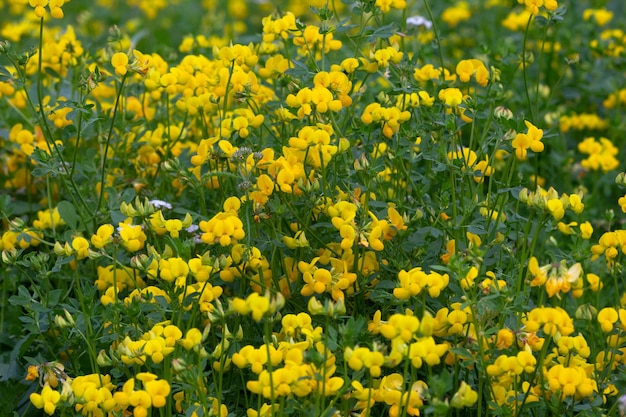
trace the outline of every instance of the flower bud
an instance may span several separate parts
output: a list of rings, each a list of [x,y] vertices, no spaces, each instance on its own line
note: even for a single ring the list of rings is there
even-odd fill
[[[2,259],[3,263],[10,265],[12,265],[16,262],[18,257],[18,253],[17,249],[13,248],[10,249],[2,251]]]
[[[64,310],[64,316],[59,315],[55,315],[54,321],[57,326],[63,328],[67,327],[71,327],[75,325],[75,322],[73,318],[69,312],[65,309]]]
[[[592,321],[597,314],[597,309],[593,306],[590,304],[584,304],[580,306],[576,309],[575,316],[578,319]]]
[[[184,359],[180,358],[174,358],[172,361],[172,368],[176,374],[184,371],[188,369],[188,366]]]
[[[503,119],[510,120],[513,116],[513,112],[509,109],[505,107],[501,106],[499,106],[494,109],[494,116],[499,119]]]
[[[310,314],[316,315],[323,314],[324,312],[324,307],[321,302],[316,299],[315,297],[311,297],[307,305],[307,308]]]
[[[9,41],[0,41],[0,54],[7,53],[8,53],[10,49],[10,45]]]
[[[112,366],[113,362],[111,358],[107,354],[106,352],[103,348],[99,353],[97,357],[97,364],[101,366]]]

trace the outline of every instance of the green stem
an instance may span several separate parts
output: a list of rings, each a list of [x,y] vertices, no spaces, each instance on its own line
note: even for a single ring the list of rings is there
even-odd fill
[[[75,171],[78,152],[81,136],[83,117],[83,112],[79,110],[78,115],[77,130],[77,134],[71,167],[69,175],[72,177]],[[84,106],[82,91],[81,90],[79,99],[81,107]]]
[[[272,338],[271,320],[268,318],[266,318],[264,323],[265,337],[265,344],[267,355],[267,371],[269,375],[270,385],[270,404],[274,404],[276,400],[275,395],[273,376],[273,367],[271,358],[271,354],[270,345]],[[275,417],[275,412],[272,406],[271,416]]]
[[[428,1],[429,0],[424,0],[424,4],[428,14],[429,18],[432,23],[432,27],[434,35],[436,40],[438,52],[438,56],[440,61],[441,69],[441,80],[445,82],[445,68],[442,48],[441,45],[441,40],[438,28],[437,27],[436,19],[434,17]]]
[[[92,327],[90,315],[88,311],[81,282],[81,277],[79,268],[75,268],[75,277],[77,292],[77,296],[80,304],[84,322],[85,330],[84,335],[76,326],[76,329],[85,342],[88,351],[92,369],[96,374],[100,375],[99,366],[97,362],[97,354],[92,343],[95,342],[94,332]]]
[[[523,43],[522,59],[523,77],[525,93],[527,101],[530,118],[531,123],[535,124],[535,117],[531,100],[528,82],[527,59],[526,60],[527,45],[528,35],[531,23],[533,19],[533,15],[531,15],[528,20],[524,34]]]
[[[116,97],[108,133],[102,158],[100,184],[100,190],[98,200],[96,207],[96,215],[99,211],[103,200],[106,186],[105,182],[107,169],[107,155],[111,145],[115,121],[119,107],[121,97],[125,82],[127,78],[127,73],[122,78]],[[97,220],[95,215],[94,218],[94,229],[97,225]]]
[[[43,32],[44,20],[42,17],[40,21],[39,32],[38,61],[37,84],[37,97],[38,109],[35,107],[25,83],[23,89],[25,93],[27,101],[34,114],[38,114],[40,118],[41,127],[43,135],[50,153],[56,154],[63,169],[66,169],[66,165],[65,160],[58,146],[56,144],[52,132],[45,116],[43,101]],[[59,175],[60,179],[64,187],[68,190],[75,207],[79,207],[78,202],[79,200],[87,213],[89,209],[71,176],[69,178],[70,185],[67,184],[66,175]],[[87,223],[82,210],[78,210],[81,221],[88,231]],[[21,77],[25,81],[25,75],[18,65],[12,62]]]

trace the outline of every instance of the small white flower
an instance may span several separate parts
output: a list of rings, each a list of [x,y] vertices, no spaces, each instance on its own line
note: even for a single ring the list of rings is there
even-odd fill
[[[185,229],[188,233],[192,233],[198,230],[198,225],[193,224],[191,225]]]
[[[408,18],[407,17],[406,23],[408,26],[412,26],[417,27],[423,26],[427,29],[431,29],[432,25],[432,22],[422,16],[416,15],[417,16],[412,16]]]
[[[172,205],[169,203],[162,200],[154,199],[155,200],[150,200],[149,203],[155,207],[157,209],[164,208],[168,209],[172,209]]]
[[[622,417],[626,415],[626,395],[622,395],[619,399],[618,402],[618,406],[620,413],[620,414]]]

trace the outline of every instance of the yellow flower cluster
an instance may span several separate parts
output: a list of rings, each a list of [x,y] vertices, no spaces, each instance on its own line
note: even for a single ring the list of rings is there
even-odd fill
[[[471,77],[475,78],[476,82],[482,87],[488,86],[489,78],[489,71],[486,67],[483,62],[477,59],[470,59],[468,60],[463,60],[458,63],[456,67],[456,74],[458,75],[458,79],[462,82],[469,82]]]
[[[616,158],[618,154],[618,150],[609,139],[602,137],[597,140],[592,137],[588,137],[578,144],[578,151],[589,156],[581,161],[581,165],[585,168],[593,171],[602,170],[604,173],[618,168],[619,164],[619,160]]]
[[[591,246],[592,258],[593,261],[603,255],[606,259],[607,265],[611,266],[615,264],[615,261],[620,252],[626,254],[626,230],[617,229],[619,230],[604,232],[599,239],[598,244]]]
[[[471,16],[471,11],[469,5],[467,1],[458,1],[454,6],[450,6],[444,10],[440,18],[451,27],[453,28],[459,25],[461,22],[469,20]]]
[[[531,207],[536,207],[550,213],[555,220],[561,220],[565,214],[565,210],[569,208],[576,214],[580,214],[584,210],[584,206],[581,195],[575,194],[563,194],[559,196],[557,191],[551,187],[547,190],[543,189],[541,186],[537,186],[537,190],[533,192],[524,187],[519,194],[520,201]]]
[[[411,117],[411,113],[408,111],[402,111],[396,107],[384,107],[377,103],[372,103],[365,107],[361,116],[361,119],[367,126],[374,123],[382,125],[382,132],[385,137],[389,139],[398,132],[402,123],[408,121]]]
[[[601,27],[609,23],[613,18],[614,14],[611,10],[604,8],[600,9],[585,9],[583,12],[583,19],[586,21],[592,21]]]
[[[555,0],[518,0],[519,4],[525,5],[532,15],[537,15],[541,7],[543,7],[550,12],[555,11],[558,7],[558,2]]]
[[[560,194],[548,184],[552,160],[535,168],[536,190],[522,189],[516,201],[543,213],[536,227],[512,229],[524,220],[507,195],[527,178],[532,166],[516,162],[544,150],[544,132],[528,120],[520,133],[519,105],[504,85],[518,83],[489,64],[512,58],[458,51],[440,59],[448,68],[427,64],[430,53],[409,47],[435,35],[423,17],[424,38],[412,34],[422,29],[402,22],[404,34],[357,33],[348,20],[333,28],[340,5],[312,0],[322,23],[315,26],[296,13],[275,13],[263,19],[261,41],[245,45],[229,43],[225,38],[188,35],[179,46],[183,59],[142,53],[132,47],[144,32],[118,37],[113,29],[108,47],[87,53],[70,25],[64,30],[50,28],[41,46],[0,80],[0,96],[14,124],[0,127],[4,186],[17,194],[19,216],[5,221],[0,243],[3,262],[49,278],[63,287],[74,276],[91,280],[101,297],[96,316],[74,321],[69,312],[50,315],[48,337],[58,337],[72,366],[81,368],[68,341],[77,334],[102,351],[86,351],[93,367],[114,367],[116,376],[93,374],[70,378],[58,363],[29,369],[28,380],[39,379],[42,389],[30,395],[31,404],[50,416],[67,406],[83,416],[211,415],[228,416],[224,401],[247,390],[233,414],[247,412],[249,417],[288,414],[301,404],[328,415],[331,406],[363,416],[383,412],[396,417],[480,406],[519,412],[524,404],[541,401],[556,407],[596,407],[616,392],[602,370],[626,365],[626,310],[593,301],[608,280],[594,262],[603,255],[613,272],[621,272],[621,253],[626,254],[626,231],[610,228],[589,248],[593,230],[581,192]],[[619,143],[610,116],[584,113],[559,116],[557,137],[588,130],[605,130],[612,139],[587,137],[578,143],[583,168],[602,174],[617,168]],[[444,25],[436,46],[447,47],[466,33],[463,23],[481,10],[480,2],[459,1],[435,6]],[[540,13],[560,20],[557,0],[522,0],[501,24],[512,30],[525,30]],[[408,6],[405,0],[374,0],[365,5],[369,24],[391,21]],[[265,10],[267,5],[235,0],[226,5],[235,20],[227,30],[238,33],[250,8]],[[29,0],[39,20],[62,17],[64,0]],[[558,92],[545,76],[547,87],[537,84],[534,120],[554,121],[564,106],[544,118],[542,100]],[[593,48],[623,55],[624,32],[608,29]],[[57,164],[90,139],[102,155],[80,164]],[[103,174],[85,203],[75,184],[93,166]],[[571,48],[555,31],[553,42],[524,44],[559,57]],[[454,388],[443,371],[447,387],[430,387],[421,379],[446,367],[455,368]],[[132,195],[165,195],[199,207],[184,209],[159,200],[127,202]],[[156,19],[168,2],[131,0],[149,19]],[[614,17],[605,9],[587,9],[581,17],[602,27]],[[626,90],[617,90],[604,100],[605,111],[626,105]],[[584,338],[594,325],[607,334],[606,350]],[[26,24],[2,29],[20,41],[37,27]],[[485,6],[505,16],[511,2],[491,0]],[[242,385],[223,389],[229,371],[241,377]],[[30,82],[50,93],[35,104]],[[221,19],[218,1],[203,0],[201,7],[214,12]],[[354,37],[363,48],[347,52],[341,42]],[[80,93],[66,94],[68,80],[80,80]],[[519,303],[527,295],[540,294],[538,303]],[[574,328],[574,313],[590,327]],[[554,229],[575,237],[553,240]],[[71,291],[84,291],[83,281],[73,281]],[[33,304],[41,294],[18,294]],[[37,123],[21,116],[33,108]],[[56,269],[37,268],[40,257]],[[26,214],[21,193],[27,193],[30,211]],[[92,25],[89,12],[77,27]],[[112,0],[98,0],[98,8],[112,5]],[[41,193],[42,178],[53,181]],[[626,195],[617,202],[626,213]],[[561,222],[569,212],[578,221]],[[573,79],[568,69],[561,81]]]
[[[406,8],[406,0],[376,0],[375,5],[378,8],[384,13],[388,13],[392,8],[395,9],[401,10]]]
[[[297,115],[301,119],[312,114],[313,111],[324,114],[329,111],[337,112],[351,104],[352,100],[349,95],[352,89],[352,84],[344,73],[340,71],[335,71],[327,72],[323,71],[317,73],[313,79],[313,88],[303,87],[295,94],[289,94],[286,99],[286,104],[291,107],[298,109]]]
[[[543,130],[538,128],[528,121],[525,121],[527,129],[527,133],[517,133],[511,144],[515,152],[516,157],[521,160],[526,160],[528,149],[530,149],[534,152],[542,152],[544,149],[544,145],[541,141],[543,137]]]
[[[427,291],[430,297],[438,297],[443,289],[448,285],[449,279],[448,274],[442,274],[432,271],[428,273],[424,272],[419,266],[408,271],[401,270],[398,275],[400,286],[393,290],[393,296],[401,300],[405,300],[417,296],[423,291]]]
[[[34,9],[35,16],[39,18],[44,18],[46,15],[45,7],[48,6],[50,11],[51,16],[56,19],[60,19],[64,17],[64,14],[62,8],[65,2],[70,0],[29,0],[28,2]]]
[[[608,97],[603,101],[603,106],[608,109],[613,109],[617,107],[626,106],[626,89],[620,89],[608,95]]]
[[[575,298],[582,296],[582,289],[583,285],[582,274],[583,273],[581,265],[577,263],[568,268],[564,260],[559,263],[554,263],[539,267],[536,257],[530,257],[528,271],[534,276],[530,283],[531,287],[540,286],[544,286],[549,297],[557,296],[560,300],[560,293],[567,293],[573,288],[572,294]]]
[[[176,343],[181,339],[183,335],[180,329],[173,325],[155,325],[149,332],[145,333],[137,340],[133,340],[128,336],[119,344],[116,350],[120,357],[121,361],[128,365],[143,365],[147,363],[148,359],[155,363],[160,363],[169,355],[174,351]]]
[[[468,148],[465,147],[455,152],[448,152],[447,157],[449,161],[461,161],[461,170],[471,172],[473,180],[478,183],[484,182],[485,177],[491,176],[494,171],[493,167],[489,165],[489,160],[488,155],[485,155],[485,159],[479,161],[475,152]]]
[[[214,244],[218,243],[222,246],[227,246],[234,244],[245,237],[245,232],[243,228],[243,224],[237,213],[240,207],[240,201],[233,197],[224,203],[224,211],[217,214],[207,221],[200,221],[199,226],[200,230],[203,232],[201,236],[202,241],[208,244]]]
[[[590,45],[594,50],[602,55],[613,57],[618,57],[623,55],[626,51],[626,33],[621,29],[608,29],[601,32],[599,39],[594,39],[590,41]]]
[[[564,115],[559,118],[559,129],[563,132],[567,132],[571,130],[605,130],[608,126],[608,121],[604,120],[594,113],[579,113],[581,114]]]

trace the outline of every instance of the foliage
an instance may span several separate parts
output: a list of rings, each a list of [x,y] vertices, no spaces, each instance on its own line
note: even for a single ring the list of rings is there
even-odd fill
[[[487,1],[370,0],[265,2],[225,1],[0,1],[5,12],[0,19],[0,89],[1,226],[0,406],[18,416],[210,416],[416,416],[618,415],[625,412],[626,310],[623,260],[626,253],[626,174],[620,160],[626,128],[621,116],[626,104],[624,11],[620,1],[493,0]]]

